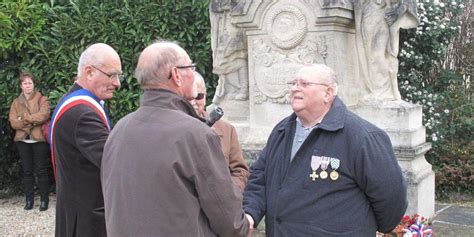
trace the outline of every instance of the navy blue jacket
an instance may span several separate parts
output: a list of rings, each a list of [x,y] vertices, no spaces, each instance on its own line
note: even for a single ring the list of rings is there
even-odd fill
[[[251,168],[251,175],[244,194],[244,209],[258,224],[265,215],[267,236],[374,236],[376,231],[389,232],[399,223],[407,207],[406,186],[402,173],[394,154],[390,140],[385,132],[348,110],[341,100],[336,97],[332,107],[318,126],[309,135],[290,164],[290,156],[296,121],[296,117],[294,113],[276,125],[258,159]],[[319,178],[314,181],[308,176],[312,173],[311,156],[324,156],[340,159],[339,176],[337,180]],[[333,169],[328,168],[328,174]]]

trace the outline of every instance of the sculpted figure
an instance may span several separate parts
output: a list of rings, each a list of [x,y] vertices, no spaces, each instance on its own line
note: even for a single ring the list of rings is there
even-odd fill
[[[400,100],[401,98],[397,81],[398,63],[397,56],[398,52],[399,32],[400,28],[411,28],[416,27],[419,23],[416,12],[416,0],[358,0],[354,2],[354,11],[357,43],[360,67],[360,75],[368,95],[363,100]]]
[[[247,52],[247,45],[243,30],[231,23],[231,13],[240,11],[244,2],[240,0],[212,0],[209,7],[210,12],[211,32],[211,46],[213,53],[213,72],[220,76],[213,103],[218,104],[222,99],[224,95],[229,94],[231,99],[238,100],[244,100],[248,99],[248,83]]]

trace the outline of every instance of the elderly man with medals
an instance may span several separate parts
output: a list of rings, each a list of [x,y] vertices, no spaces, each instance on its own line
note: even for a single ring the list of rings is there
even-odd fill
[[[247,217],[255,228],[265,215],[266,236],[351,236],[375,236],[376,231],[388,233],[399,223],[407,207],[406,186],[401,170],[395,157],[389,137],[384,131],[349,111],[337,95],[336,77],[334,71],[325,65],[317,64],[302,67],[295,77],[288,82],[289,86],[291,106],[294,112],[275,126],[259,158],[251,168],[251,173],[244,195],[244,208]]]

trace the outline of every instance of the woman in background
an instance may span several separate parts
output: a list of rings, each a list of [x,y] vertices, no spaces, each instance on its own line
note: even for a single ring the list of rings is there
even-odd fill
[[[25,210],[32,210],[34,203],[34,184],[36,175],[38,188],[40,195],[40,202],[39,210],[44,211],[48,209],[49,199],[49,180],[48,176],[49,158],[49,146],[43,135],[41,126],[49,119],[50,111],[50,104],[48,98],[42,95],[39,91],[35,91],[34,76],[30,73],[25,72],[20,74],[19,82],[22,92],[13,102],[10,108],[9,119],[12,128],[16,131],[14,139],[21,160],[23,171],[23,181],[26,203],[24,207]]]

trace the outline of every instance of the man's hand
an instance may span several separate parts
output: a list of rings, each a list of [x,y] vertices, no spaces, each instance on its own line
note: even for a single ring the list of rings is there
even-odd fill
[[[250,214],[245,214],[249,223],[249,230],[247,236],[247,237],[251,237],[253,235],[254,229],[254,221],[252,217],[253,216],[248,215]]]

